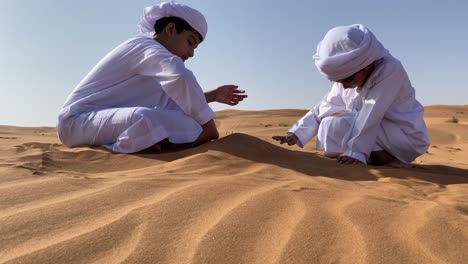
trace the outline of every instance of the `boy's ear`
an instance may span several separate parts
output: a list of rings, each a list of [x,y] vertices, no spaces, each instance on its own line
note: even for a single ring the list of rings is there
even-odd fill
[[[168,36],[173,36],[176,32],[176,28],[174,23],[172,22],[169,23],[165,26],[164,31],[167,35]]]

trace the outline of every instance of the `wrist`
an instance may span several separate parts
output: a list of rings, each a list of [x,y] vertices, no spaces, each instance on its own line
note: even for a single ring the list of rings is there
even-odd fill
[[[208,103],[212,102],[215,102],[217,97],[217,89],[215,89],[213,90],[205,93],[206,102],[207,101]]]

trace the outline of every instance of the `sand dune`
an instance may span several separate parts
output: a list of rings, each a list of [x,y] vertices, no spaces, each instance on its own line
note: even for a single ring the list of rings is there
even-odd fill
[[[430,132],[431,146],[428,152],[415,161],[412,168],[401,169],[382,167],[337,165],[334,160],[324,158],[311,142],[305,149],[280,145],[270,139],[272,135],[284,133],[305,111],[301,110],[236,111],[220,111],[216,119],[222,138],[199,147],[171,153],[141,153],[133,155],[114,154],[102,148],[66,148],[59,143],[53,128],[27,128],[0,126],[0,263],[466,263],[468,256],[468,106],[431,106],[426,108],[426,119]],[[458,123],[446,122],[454,116],[458,119]]]

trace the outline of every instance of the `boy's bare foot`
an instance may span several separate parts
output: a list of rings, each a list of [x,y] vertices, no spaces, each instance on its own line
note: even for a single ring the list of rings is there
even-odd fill
[[[371,165],[378,166],[383,166],[383,165],[396,168],[406,168],[410,167],[410,165],[402,162],[384,150],[380,151],[376,151],[372,152],[371,151],[369,164]]]
[[[167,139],[165,139],[161,141],[148,148],[147,150],[153,152],[160,153],[164,152],[181,150],[186,149],[192,147],[192,143],[176,144],[169,142],[169,140]]]
[[[177,144],[169,142],[168,138],[161,141],[148,148],[147,150],[159,153],[171,151],[176,151],[196,147],[211,140],[219,138],[219,133],[217,130],[214,120],[210,120],[202,126],[202,132],[199,136],[194,142],[190,143],[185,143]]]
[[[364,165],[361,161],[355,158],[347,156],[346,156],[341,155],[336,158],[337,159],[337,163],[349,165],[351,164],[360,165]]]
[[[160,153],[162,150],[161,145],[158,143],[154,145],[149,148],[150,150],[155,152]]]
[[[146,151],[154,152],[159,153],[160,153],[167,148],[166,146],[169,142],[167,138],[163,140],[146,149]]]

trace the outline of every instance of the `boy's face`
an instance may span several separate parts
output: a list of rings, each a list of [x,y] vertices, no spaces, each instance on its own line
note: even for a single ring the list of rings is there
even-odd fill
[[[200,40],[197,33],[193,31],[185,30],[180,33],[178,33],[176,29],[172,27],[173,23],[171,23],[166,26],[169,27],[166,44],[165,46],[170,52],[179,57],[184,61],[194,56],[194,52],[200,43]]]
[[[363,74],[363,72],[362,70],[349,77],[342,80],[338,80],[337,82],[342,84],[343,88],[347,89],[359,87],[362,87],[364,84],[367,78],[365,80]]]
[[[367,80],[372,73],[374,68],[372,64],[359,71],[351,76],[341,80],[335,81],[342,84],[343,88],[347,89],[361,87],[365,84]]]

